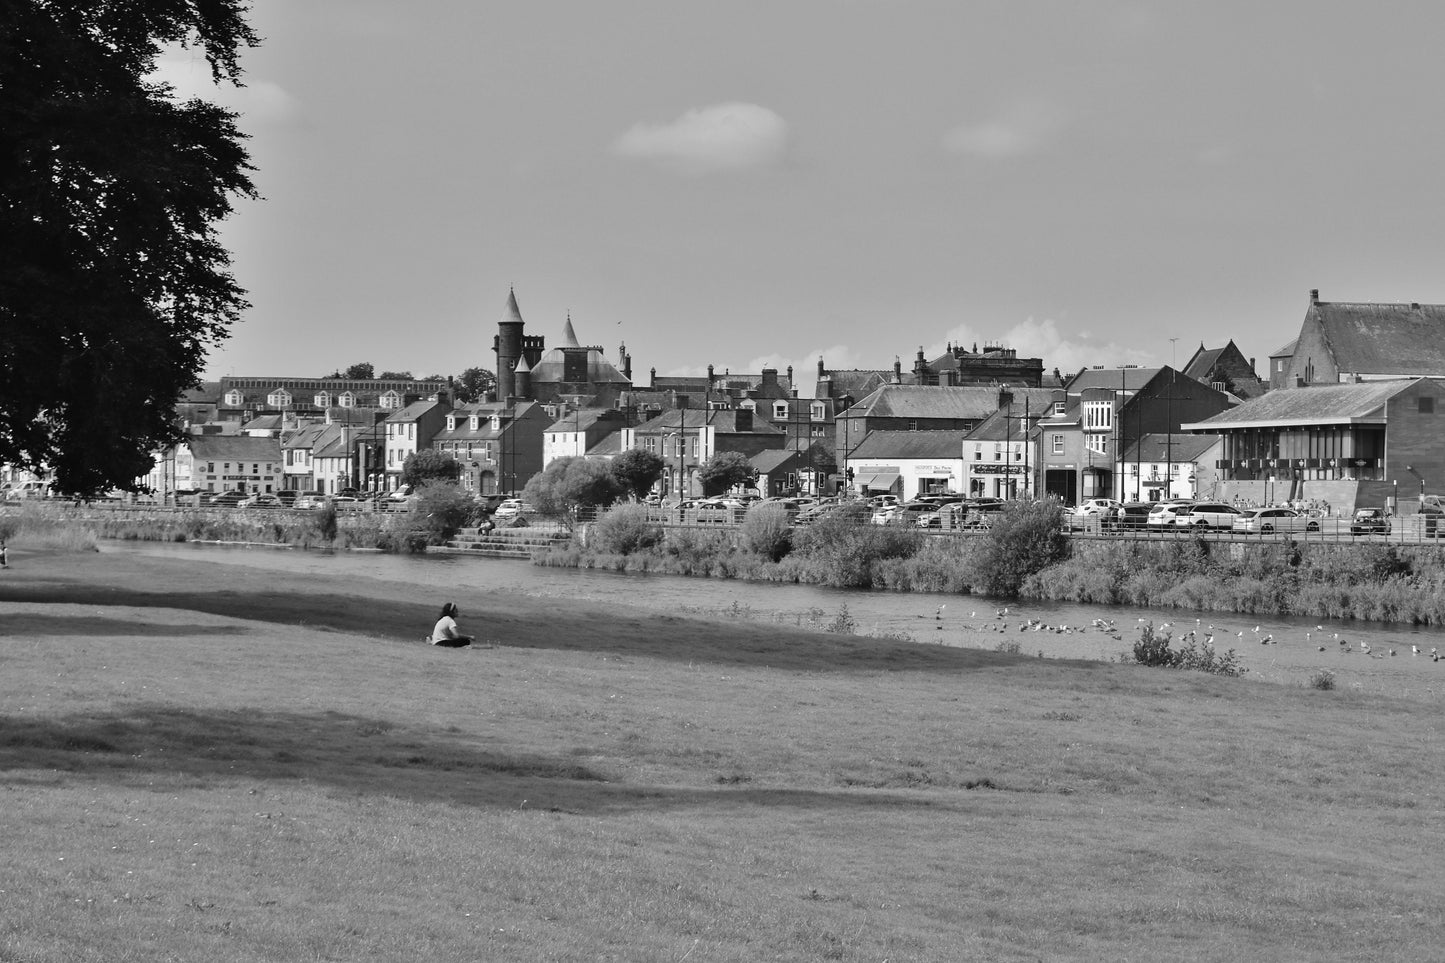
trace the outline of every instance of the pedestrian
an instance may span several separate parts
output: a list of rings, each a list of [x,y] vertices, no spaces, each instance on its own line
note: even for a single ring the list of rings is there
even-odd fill
[[[0,536],[0,568],[8,568],[8,549],[4,538]]]
[[[460,634],[456,620],[459,611],[454,602],[446,602],[442,608],[441,613],[432,631],[430,643],[434,645],[445,647],[465,647],[471,645],[474,637]]]

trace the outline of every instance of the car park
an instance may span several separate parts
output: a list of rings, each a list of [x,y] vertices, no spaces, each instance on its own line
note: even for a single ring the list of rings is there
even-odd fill
[[[1175,512],[1174,525],[1182,527],[1232,529],[1235,518],[1243,512],[1240,508],[1223,503],[1199,502],[1182,508]]]
[[[1391,520],[1387,513],[1381,508],[1361,508],[1356,510],[1350,522],[1350,533],[1354,535],[1377,534],[1389,534],[1391,530]]]
[[[1264,534],[1291,532],[1317,532],[1321,529],[1319,519],[1288,508],[1263,508],[1244,511],[1235,520],[1232,527],[1233,531]]]

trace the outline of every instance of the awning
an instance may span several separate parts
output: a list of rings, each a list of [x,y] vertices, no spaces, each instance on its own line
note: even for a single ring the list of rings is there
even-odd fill
[[[885,473],[865,474],[858,478],[860,488],[869,489],[890,489],[900,481],[900,474],[896,472],[887,472]]]

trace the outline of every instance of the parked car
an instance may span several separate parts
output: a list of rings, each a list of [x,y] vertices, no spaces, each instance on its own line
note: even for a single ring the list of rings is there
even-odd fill
[[[283,507],[289,508],[294,507],[294,503],[299,499],[300,491],[296,490],[283,490],[275,493],[276,498],[280,501]]]
[[[870,508],[877,508],[887,506],[896,505],[900,503],[900,499],[895,495],[889,494],[881,494],[868,497],[867,502]]]
[[[1221,503],[1200,502],[1182,508],[1175,512],[1174,524],[1183,527],[1203,527],[1225,529],[1232,529],[1235,519],[1243,512],[1239,508]]]
[[[1122,506],[1122,502],[1116,499],[1104,497],[1088,499],[1082,502],[1074,509],[1073,514],[1083,517],[1100,516],[1110,519]]]
[[[241,508],[269,509],[285,507],[275,494],[263,493],[257,493],[243,499],[237,503],[236,507]]]
[[[514,519],[524,514],[533,513],[534,509],[526,505],[521,499],[505,499],[497,508],[493,515],[494,520],[500,522]]]
[[[1117,516],[1117,523],[1120,528],[1127,529],[1135,529],[1147,527],[1148,518],[1156,503],[1149,501],[1134,501],[1123,503]]]
[[[877,525],[884,525],[889,523],[899,511],[899,505],[881,505],[873,509],[870,518],[871,523]]]
[[[320,490],[306,490],[298,493],[292,507],[299,509],[308,509],[321,508],[325,503],[326,497]]]
[[[1172,499],[1157,503],[1151,510],[1146,521],[1149,526],[1173,526],[1179,516],[1193,504],[1190,500]]]
[[[208,499],[203,496],[203,503],[212,507],[221,507],[232,508],[236,507],[248,497],[246,493],[235,491],[227,491],[214,494]]]
[[[1282,532],[1317,532],[1321,529],[1319,519],[1288,508],[1262,508],[1244,511],[1233,522],[1233,531],[1267,534]]]
[[[1351,535],[1374,534],[1390,534],[1392,525],[1390,518],[1382,508],[1361,508],[1356,510],[1350,524],[1350,531]]]

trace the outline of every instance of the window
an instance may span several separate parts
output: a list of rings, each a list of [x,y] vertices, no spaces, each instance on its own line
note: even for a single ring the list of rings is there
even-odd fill
[[[1052,412],[1054,416],[1063,416],[1066,412],[1067,403],[1064,401],[1054,401]]]
[[[291,406],[292,397],[289,392],[283,389],[279,389],[270,393],[267,398],[267,403],[272,407],[283,408]]]
[[[653,436],[646,436],[644,439],[644,449],[650,453],[656,454],[657,438]]]
[[[394,391],[388,391],[381,395],[381,407],[395,409],[401,407],[401,396]]]
[[[238,390],[232,389],[225,394],[225,404],[230,407],[240,407],[243,403],[243,394]]]
[[[1086,430],[1099,431],[1107,431],[1112,429],[1112,402],[1107,401],[1090,401],[1085,404],[1084,419],[1084,426]]]
[[[313,399],[315,406],[319,408],[325,408],[330,407],[330,396],[328,392],[323,391],[316,394]]]
[[[454,431],[456,427],[456,421],[454,416],[448,415],[446,422],[447,431]]]
[[[341,394],[338,398],[339,407],[348,408],[354,407],[355,403],[354,395],[349,390]]]
[[[826,416],[825,406],[819,402],[814,402],[810,408],[810,415],[813,420],[824,420]]]
[[[786,420],[789,416],[789,412],[787,402],[775,402],[773,412],[774,420]]]
[[[407,436],[409,440],[415,440],[415,430],[416,426],[415,423],[409,423],[407,427]]]
[[[1063,454],[1064,450],[1064,435],[1060,434],[1052,434],[1052,454]]]
[[[916,420],[909,420],[907,430],[912,431],[918,431],[918,424]]]
[[[1418,397],[1418,413],[1423,414],[1433,414],[1434,410],[1434,398],[1430,397]]]

